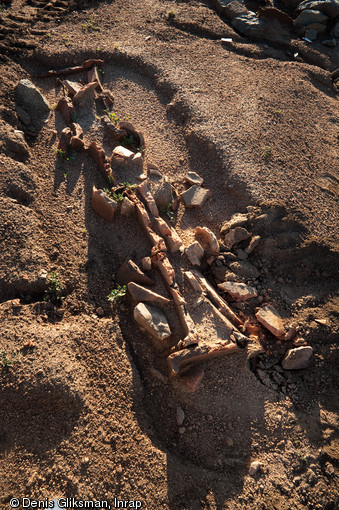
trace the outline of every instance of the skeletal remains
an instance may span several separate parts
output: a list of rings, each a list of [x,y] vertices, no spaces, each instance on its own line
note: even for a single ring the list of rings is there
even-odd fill
[[[151,265],[159,271],[168,293],[169,299],[163,297],[147,288],[154,282],[149,278],[130,260],[126,260],[120,272],[126,280],[120,282],[128,284],[128,290],[134,302],[152,303],[161,306],[173,302],[181,326],[182,334],[167,358],[169,377],[175,377],[189,364],[214,357],[238,352],[246,346],[255,329],[251,323],[239,317],[202,274],[199,267],[204,258],[210,265],[219,254],[220,249],[216,236],[206,227],[197,227],[195,231],[196,241],[185,250],[182,241],[173,226],[168,224],[160,215],[155,199],[150,190],[148,178],[135,188],[123,187],[120,190],[123,196],[120,214],[127,215],[134,213],[151,246],[150,253]],[[60,99],[56,109],[61,113],[67,125],[60,135],[59,148],[64,155],[84,148],[82,128],[73,121],[73,105],[78,104],[90,93],[105,106],[113,104],[113,95],[102,87],[94,61],[81,66],[59,72],[49,72],[46,76],[66,75],[83,70],[88,70],[88,83],[84,85],[66,80],[62,83],[64,92],[69,96]],[[183,274],[192,291],[206,299],[215,318],[223,324],[223,338],[207,341],[201,341],[198,336],[196,326],[188,310],[187,304],[178,285],[175,270],[168,255],[180,251],[181,255],[186,251],[187,258],[192,264],[192,269]],[[115,193],[119,187],[111,166],[133,162],[142,158],[142,153],[136,153],[118,145],[113,151],[111,165],[102,148],[94,141],[85,148]],[[117,127],[108,116],[103,116],[102,120],[107,133],[116,144],[125,136],[132,136],[137,146],[145,147],[144,137],[128,122],[120,122]],[[116,201],[103,191],[93,187],[92,204],[94,211],[107,221],[112,222],[119,206]],[[245,215],[235,215],[234,223],[226,231],[225,240],[231,248],[236,238],[242,239],[249,238],[248,252],[260,241],[259,236],[253,237],[242,227]],[[259,313],[258,321],[266,321],[265,326],[269,328],[269,318]],[[134,315],[140,324],[139,316],[142,310],[136,307]],[[151,326],[144,330],[152,336]],[[283,330],[278,328],[279,338],[284,334]],[[227,286],[218,285],[220,290],[227,290]],[[163,337],[168,337],[166,327]],[[193,186],[200,186],[201,181]],[[147,310],[151,308],[148,303]]]

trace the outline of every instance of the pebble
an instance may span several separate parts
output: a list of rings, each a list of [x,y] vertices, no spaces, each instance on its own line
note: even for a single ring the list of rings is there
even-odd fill
[[[179,434],[182,435],[186,432],[186,428],[184,427],[180,427],[179,430]]]
[[[260,471],[262,467],[262,463],[258,461],[255,461],[251,463],[249,470],[249,473],[252,477]]]
[[[183,423],[185,418],[185,414],[183,410],[180,406],[177,406],[176,411],[176,420],[178,425],[181,426]]]

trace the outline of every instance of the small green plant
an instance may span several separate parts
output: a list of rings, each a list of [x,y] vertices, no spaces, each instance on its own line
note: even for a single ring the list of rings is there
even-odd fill
[[[51,38],[52,37],[50,33],[46,33],[44,36],[44,37],[49,38]]]
[[[124,184],[125,188],[132,189],[136,188],[139,185],[135,184],[131,184],[128,182],[123,182],[123,186]]]
[[[118,116],[115,112],[110,112],[110,111],[106,109],[107,110],[104,110],[105,112],[108,116],[113,124],[115,124],[120,120]]]
[[[109,197],[113,199],[117,202],[122,202],[122,201],[124,197],[123,192],[116,192],[107,188],[103,188],[103,190]]]
[[[0,12],[4,12],[8,10],[9,7],[3,3],[0,3]]]
[[[104,74],[104,70],[103,70],[100,68],[98,68],[98,72],[100,72],[103,76]],[[101,48],[97,48],[97,51],[101,51]]]
[[[49,274],[48,287],[45,292],[44,301],[48,301],[56,305],[62,304],[61,303],[63,299],[62,293],[64,288],[58,277],[57,273],[53,272]]]
[[[265,146],[263,153],[263,158],[267,161],[271,159],[272,155],[272,151],[271,147],[267,146]]]
[[[95,26],[93,23],[94,22],[90,19],[86,21],[88,22],[83,23],[82,26],[82,30],[83,32],[87,32],[100,31],[100,28]]]
[[[85,228],[82,230],[82,234],[85,236],[89,235],[88,234],[88,232],[87,228]]]
[[[113,176],[109,175],[108,177],[108,181],[111,186],[113,186],[114,182],[114,180]]]
[[[118,50],[119,49],[119,45],[120,44],[116,43],[114,45],[114,50]]]
[[[165,207],[159,207],[159,212],[163,214],[167,215],[168,219],[169,217],[170,222],[174,222],[175,219],[173,211],[171,210],[172,206],[172,204],[170,203]]]
[[[64,151],[61,149],[56,149],[56,153],[58,158],[62,158],[63,159],[65,155],[65,151]]]
[[[169,12],[168,10],[167,17],[167,19],[172,20],[175,18],[176,14],[176,13],[172,8]]]
[[[121,286],[119,284],[116,288],[111,291],[107,297],[108,301],[111,302],[117,302],[117,301],[125,296],[127,291],[127,286],[125,285]]]
[[[277,108],[276,107],[273,111],[274,114],[283,116],[285,114],[279,109]]]
[[[13,357],[9,355],[7,351],[3,350],[4,351],[0,351],[0,365],[2,372],[7,372],[12,368],[14,364],[18,362],[20,358],[20,353],[18,353]]]

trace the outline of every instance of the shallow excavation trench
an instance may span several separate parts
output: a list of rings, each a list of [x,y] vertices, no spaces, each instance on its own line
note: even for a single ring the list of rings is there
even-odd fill
[[[91,203],[94,211],[106,221],[121,230],[120,217],[131,230],[132,242],[128,236],[118,257],[126,259],[117,271],[116,284],[128,287],[127,306],[117,307],[123,333],[145,388],[145,403],[161,441],[196,463],[212,469],[221,469],[230,462],[237,463],[248,455],[250,438],[244,430],[236,431],[237,455],[231,449],[234,439],[229,439],[229,450],[218,464],[214,462],[224,430],[213,431],[214,444],[208,453],[199,444],[201,435],[197,434],[195,439],[185,442],[186,426],[194,428],[194,421],[187,424],[186,410],[199,421],[204,417],[208,431],[210,414],[215,408],[219,414],[232,420],[237,413],[245,423],[262,398],[248,391],[257,379],[264,385],[276,389],[284,387],[284,370],[280,363],[286,351],[307,347],[303,361],[305,367],[312,361],[312,350],[293,327],[288,329],[272,305],[267,289],[259,284],[260,271],[249,260],[262,245],[264,253],[268,253],[273,240],[264,237],[273,225],[282,250],[293,238],[297,245],[303,233],[302,226],[288,220],[285,209],[279,206],[247,207],[247,212],[234,215],[222,225],[218,239],[212,230],[204,226],[203,205],[210,195],[199,175],[193,172],[187,173],[187,189],[181,198],[159,167],[149,160],[147,135],[127,121],[118,121],[113,107],[114,99],[109,87],[109,68],[105,67],[106,86],[101,85],[100,70],[105,62],[86,61],[80,68],[46,73],[46,77],[55,77],[61,87],[61,97],[55,109],[60,127],[58,148],[59,158],[69,158],[74,152],[85,151],[95,162],[106,183],[102,188],[93,187]],[[101,112],[101,131],[98,135],[89,129],[86,121],[95,104],[95,112]],[[204,386],[205,372],[213,372],[215,386],[211,389]],[[176,407],[176,424],[169,415],[169,407],[179,400],[182,404]],[[77,72],[87,73],[87,84],[77,82]],[[294,261],[291,250],[280,254],[282,260]],[[264,369],[279,366],[271,377]],[[103,149],[98,139],[104,131]],[[170,114],[172,107],[170,100],[165,108]],[[215,358],[206,365],[199,362]],[[178,426],[181,442],[177,437]],[[74,114],[79,121],[74,123]]]

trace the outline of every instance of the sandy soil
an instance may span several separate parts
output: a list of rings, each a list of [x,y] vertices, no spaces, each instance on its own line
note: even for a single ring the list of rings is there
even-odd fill
[[[13,497],[45,501],[69,496],[81,500],[107,500],[114,509],[117,499],[142,502],[142,509],[236,509],[333,510],[338,507],[338,235],[338,92],[329,75],[339,66],[337,50],[314,43],[310,49],[302,40],[291,41],[307,55],[302,63],[293,61],[285,48],[265,42],[254,42],[240,36],[216,12],[211,2],[154,0],[77,3],[15,0],[1,15],[0,266],[0,505],[7,510]],[[106,184],[92,159],[83,151],[71,162],[60,161],[56,153],[57,139],[66,123],[53,108],[63,93],[55,78],[37,79],[36,75],[84,62],[87,58],[103,58],[101,80],[114,96],[114,112],[121,118],[128,118],[145,136],[144,170],[149,162],[155,163],[179,193],[186,189],[185,175],[190,169],[202,176],[211,196],[201,210],[186,210],[181,202],[173,224],[187,246],[194,238],[195,226],[207,226],[219,236],[220,226],[236,212],[250,212],[250,232],[261,236],[261,243],[249,258],[261,275],[248,280],[259,287],[264,300],[277,306],[286,327],[293,325],[314,351],[314,363],[306,370],[282,371],[274,369],[292,343],[279,341],[266,334],[265,380],[248,364],[248,351],[200,363],[204,376],[197,391],[191,392],[184,375],[168,382],[164,352],[156,353],[148,337],[136,326],[129,297],[111,305],[106,298],[116,283],[117,269],[131,253],[138,264],[151,250],[135,218],[119,217],[110,225],[91,210],[92,184],[102,188]],[[52,107],[47,124],[35,135],[25,128],[15,113],[14,87],[23,77],[33,81]],[[83,128],[86,145],[96,139],[110,157],[113,148],[104,132],[97,103],[92,102],[76,109],[76,118]],[[58,306],[45,301],[42,272],[55,273],[63,286],[64,299]],[[203,307],[194,305],[191,310],[200,336],[219,335]],[[24,130],[30,156],[19,155],[5,144],[9,130]],[[182,271],[189,267],[185,258],[177,254],[171,257],[186,300],[192,305],[191,293],[182,283]],[[127,174],[117,169],[119,181],[138,182],[139,169]],[[260,461],[261,469],[252,477],[248,470],[253,461]],[[178,406],[184,411],[184,421],[179,426],[176,418]],[[168,310],[172,330],[177,328],[174,311]],[[259,301],[241,311],[253,314]],[[233,42],[223,46],[220,37],[231,37]],[[85,72],[69,78],[86,81]],[[159,277],[155,275],[158,290],[164,294]],[[257,217],[266,214],[264,223]]]

